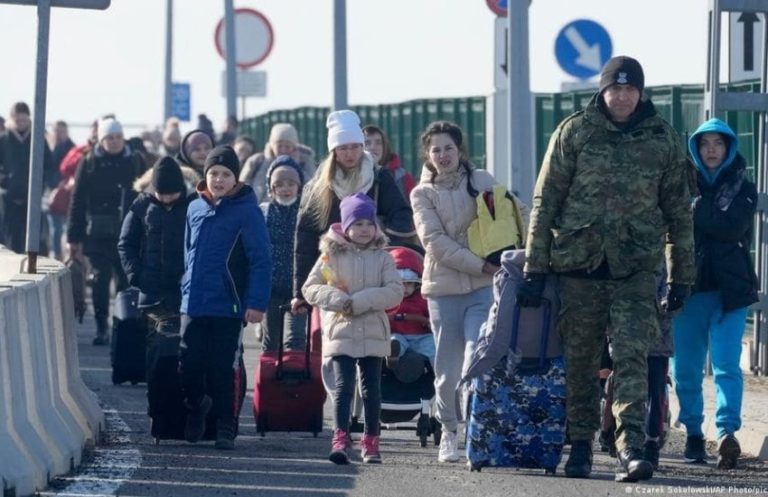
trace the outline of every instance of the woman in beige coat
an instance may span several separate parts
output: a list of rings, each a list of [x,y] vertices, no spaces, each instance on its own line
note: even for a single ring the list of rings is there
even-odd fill
[[[323,355],[331,358],[335,378],[334,409],[335,427],[329,459],[337,464],[349,463],[350,440],[349,435],[350,410],[355,388],[355,365],[359,366],[362,386],[361,391],[365,412],[364,434],[361,440],[363,462],[381,462],[379,451],[379,421],[381,406],[381,372],[383,358],[390,354],[390,327],[385,310],[400,304],[403,294],[403,287],[392,257],[383,248],[388,240],[376,223],[376,204],[364,193],[357,193],[343,199],[340,204],[341,222],[333,224],[328,232],[320,240],[320,255],[302,288],[303,295],[309,304],[320,308],[323,334]]]
[[[477,216],[476,198],[480,192],[490,191],[497,182],[489,172],[477,169],[466,159],[461,128],[451,122],[439,121],[429,125],[421,138],[423,150],[426,159],[419,183],[410,194],[417,233],[426,251],[421,293],[428,299],[431,325],[436,341],[436,354],[434,362],[437,418],[442,424],[442,435],[438,458],[439,462],[454,462],[459,460],[457,441],[456,387],[466,362],[471,358],[481,325],[486,320],[492,301],[492,278],[498,267],[471,252],[468,247],[467,229]],[[527,225],[528,208],[517,199],[513,197]]]

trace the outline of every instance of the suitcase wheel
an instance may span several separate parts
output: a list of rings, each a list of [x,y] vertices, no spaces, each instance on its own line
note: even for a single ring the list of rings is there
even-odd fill
[[[544,468],[545,470],[545,475],[552,475],[552,476],[556,475],[556,467],[547,467],[549,468]]]
[[[479,473],[482,469],[482,465],[476,463],[472,463],[468,461],[467,465],[470,471],[470,473],[475,471]]]

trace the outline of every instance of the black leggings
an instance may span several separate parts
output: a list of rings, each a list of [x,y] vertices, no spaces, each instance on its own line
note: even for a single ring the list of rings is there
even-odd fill
[[[369,356],[358,358],[343,355],[333,357],[332,362],[336,383],[334,414],[334,420],[336,428],[348,432],[349,428],[351,405],[355,390],[356,373],[355,364],[359,366],[361,378],[361,393],[363,401],[365,422],[364,433],[373,436],[378,436],[380,431],[379,421],[381,408],[381,386],[382,358]]]

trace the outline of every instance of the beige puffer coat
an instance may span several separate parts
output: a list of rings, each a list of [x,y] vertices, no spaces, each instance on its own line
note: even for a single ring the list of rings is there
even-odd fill
[[[384,357],[390,355],[390,326],[385,310],[398,305],[403,297],[403,286],[392,257],[383,248],[387,241],[385,236],[379,229],[373,247],[360,249],[344,237],[339,223],[335,223],[321,239],[320,246],[321,255],[302,288],[303,295],[310,305],[320,307],[323,343],[322,352],[325,357],[343,355],[357,358],[369,356]],[[352,300],[352,314],[347,316],[342,313],[345,301]]]
[[[432,174],[425,166],[422,171],[420,182],[411,193],[411,201],[417,233],[426,252],[421,292],[425,297],[436,297],[454,295],[463,295],[492,284],[492,276],[482,272],[484,260],[469,250],[467,230],[477,216],[476,199],[469,195],[466,187],[467,175],[462,166],[455,172],[437,175],[433,184],[430,180]],[[472,185],[477,192],[490,191],[497,182],[492,175],[485,170],[473,169],[472,174]],[[514,196],[523,218],[524,224],[528,225],[530,209]]]

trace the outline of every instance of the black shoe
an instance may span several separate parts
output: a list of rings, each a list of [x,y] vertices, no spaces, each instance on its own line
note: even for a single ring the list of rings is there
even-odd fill
[[[618,459],[623,471],[616,475],[616,481],[634,482],[644,480],[648,480],[652,478],[654,469],[652,463],[644,459],[641,450],[633,447],[630,447],[618,452]]]
[[[701,435],[689,435],[686,440],[684,455],[685,462],[695,464],[707,464],[707,456],[704,437]]]
[[[231,419],[218,419],[216,425],[216,439],[214,447],[219,450],[234,450],[235,426],[235,422]]]
[[[593,457],[591,440],[573,440],[571,446],[570,454],[565,467],[565,476],[569,478],[587,478],[591,475]]]
[[[200,440],[203,436],[205,432],[206,422],[206,418],[212,406],[212,399],[205,394],[195,406],[190,408],[188,404],[189,411],[187,415],[184,433],[185,439],[189,442],[194,443]]]
[[[739,442],[733,434],[727,434],[720,438],[718,446],[718,456],[717,465],[718,469],[732,469],[736,468],[738,458],[741,454],[741,450]]]
[[[644,449],[644,459],[649,462],[650,462],[653,467],[654,471],[658,469],[659,459],[659,454],[660,448],[658,442],[653,440],[649,440],[645,442]]]
[[[390,355],[385,358],[385,364],[388,369],[394,369],[397,365],[399,360],[399,356],[401,348],[399,341],[395,339],[390,340],[391,348]]]

